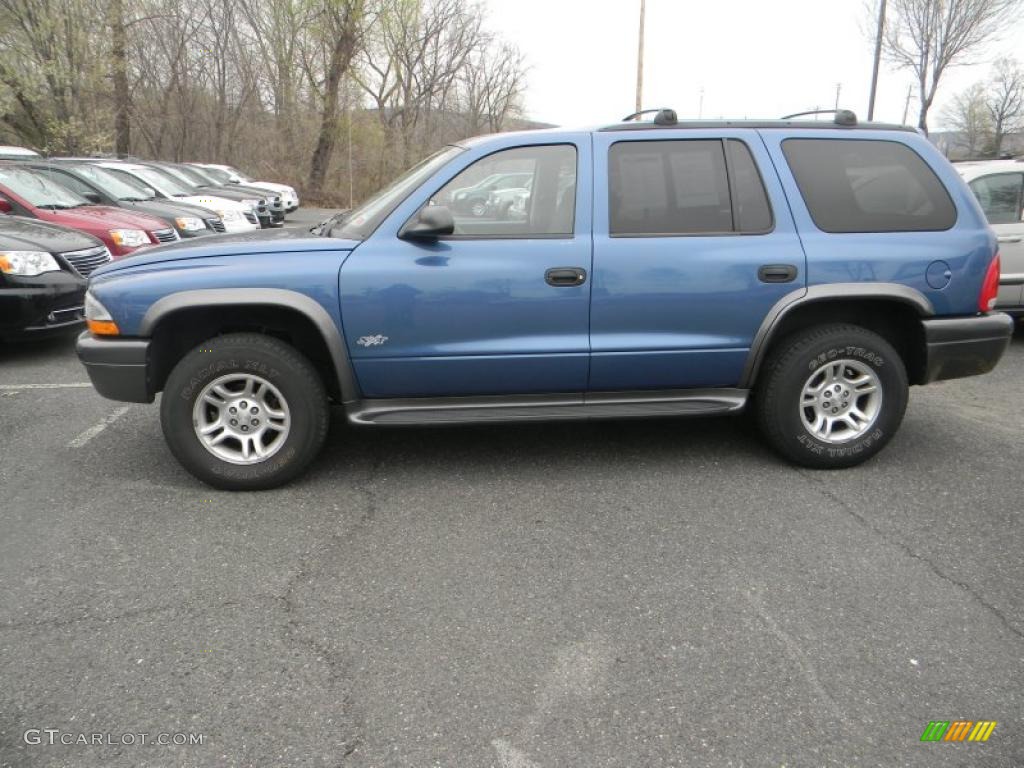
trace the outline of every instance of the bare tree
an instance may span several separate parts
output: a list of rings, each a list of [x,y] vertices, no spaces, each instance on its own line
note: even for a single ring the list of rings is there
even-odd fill
[[[889,17],[884,34],[884,50],[887,58],[899,67],[911,70],[917,79],[920,105],[918,127],[927,133],[927,119],[941,79],[948,68],[969,63],[982,46],[999,36],[1004,29],[1015,21],[1022,7],[1022,0],[889,0]]]
[[[985,99],[985,104],[991,125],[992,133],[990,150],[993,156],[997,157],[1001,154],[1003,141],[1007,133],[1012,133],[1024,127],[1024,70],[1016,59],[1008,58],[1000,58],[994,63],[993,74]]]
[[[983,83],[977,83],[955,96],[943,115],[945,122],[959,135],[954,145],[965,151],[968,158],[975,158],[980,156],[984,147],[991,139],[993,129],[987,105],[987,92]]]

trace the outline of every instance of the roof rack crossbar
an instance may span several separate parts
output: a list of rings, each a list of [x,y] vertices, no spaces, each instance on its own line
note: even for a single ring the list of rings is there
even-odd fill
[[[844,109],[827,109],[823,110],[812,110],[795,113],[783,116],[781,120],[787,120],[799,117],[822,114],[835,114],[834,122],[839,125],[846,125],[853,126],[857,125],[857,119],[856,115],[852,110]]]

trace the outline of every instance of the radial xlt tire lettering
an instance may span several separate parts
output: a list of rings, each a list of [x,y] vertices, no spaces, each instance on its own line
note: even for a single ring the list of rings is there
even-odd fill
[[[766,438],[785,457],[799,464],[814,468],[837,468],[853,466],[866,460],[882,449],[899,427],[907,405],[908,381],[903,361],[890,344],[879,335],[858,326],[835,324],[811,328],[788,337],[774,348],[759,378],[755,401],[757,419]]]
[[[265,335],[241,333],[214,337],[191,351],[175,366],[166,383],[161,403],[161,421],[166,441],[174,456],[197,478],[217,488],[232,490],[264,490],[287,482],[306,469],[320,449],[326,437],[329,421],[329,409],[324,385],[316,370],[302,354],[283,341]]]

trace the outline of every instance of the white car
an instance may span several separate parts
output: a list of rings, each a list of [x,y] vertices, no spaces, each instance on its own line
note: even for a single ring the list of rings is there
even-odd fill
[[[260,229],[259,220],[248,204],[212,195],[195,195],[176,184],[165,176],[146,166],[118,161],[95,161],[97,165],[117,174],[126,176],[135,183],[153,189],[158,196],[199,205],[217,213],[223,220],[226,232],[231,233],[254,231]]]
[[[18,146],[0,145],[0,159],[15,159],[38,158],[40,154],[30,149]]]
[[[993,160],[955,163],[954,167],[969,185],[997,236],[1001,263],[1000,287],[995,309],[1020,317],[1024,315],[1024,160]]]
[[[296,210],[299,206],[299,200],[296,190],[290,186],[278,183],[254,180],[230,166],[219,164],[197,163],[188,163],[213,173],[216,180],[222,183],[235,183],[280,193],[286,213]]]

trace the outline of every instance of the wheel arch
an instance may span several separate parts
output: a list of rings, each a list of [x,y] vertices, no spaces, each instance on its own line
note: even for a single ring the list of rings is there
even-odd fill
[[[225,332],[248,331],[268,333],[286,340],[306,355],[324,376],[325,384],[331,396],[345,403],[358,399],[359,391],[341,332],[333,319],[323,306],[305,294],[293,290],[270,288],[240,288],[236,289],[200,289],[178,292],[159,299],[147,310],[139,327],[138,335],[152,338],[149,361],[151,391],[161,391],[173,366],[195,345],[208,338]]]
[[[923,382],[926,354],[924,332],[920,320],[935,315],[931,302],[919,290],[900,284],[878,283],[841,283],[813,286],[791,292],[778,301],[765,317],[753,340],[739,386],[743,388],[753,387],[768,354],[776,343],[797,330],[813,325],[832,322],[847,322],[859,325],[880,334],[896,348],[904,362],[911,383]]]

